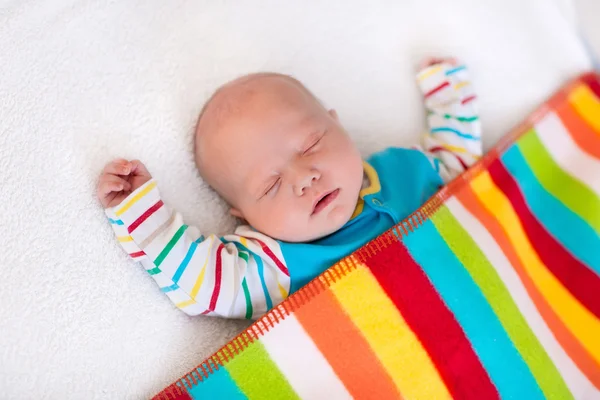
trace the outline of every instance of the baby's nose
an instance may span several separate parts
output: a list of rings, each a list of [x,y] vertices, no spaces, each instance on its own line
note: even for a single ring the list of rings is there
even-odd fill
[[[320,173],[316,170],[313,169],[297,175],[297,180],[294,186],[294,191],[297,196],[301,196],[305,194],[306,189],[312,186],[316,181],[320,179]]]

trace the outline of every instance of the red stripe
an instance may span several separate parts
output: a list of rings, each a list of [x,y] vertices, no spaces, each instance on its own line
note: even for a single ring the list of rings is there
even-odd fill
[[[462,399],[496,399],[500,396],[463,331],[451,312],[447,307],[420,267],[412,258],[402,243],[397,242],[387,247],[383,246],[379,252],[367,261],[367,264],[383,289],[401,313],[407,323],[422,343],[445,383],[453,398]]]
[[[465,171],[466,170],[469,168],[469,167],[463,159],[455,153],[452,153],[455,157],[460,163]]]
[[[450,83],[447,81],[443,83],[425,94],[425,98],[429,97],[434,94],[443,89],[446,87],[450,86]]]
[[[473,95],[471,96],[470,96],[462,100],[461,104],[463,104],[463,105],[468,103],[475,99],[476,99],[477,96]]]
[[[287,276],[289,276],[289,272],[287,268],[274,254],[271,250],[271,249],[266,246],[262,241],[253,238],[253,240],[254,240],[260,244],[262,249],[275,263],[282,272]]]
[[[598,99],[600,99],[600,76],[596,73],[591,73],[585,75],[582,80],[586,83],[589,88],[593,91]]]
[[[146,254],[142,251],[138,251],[140,252],[137,252],[129,254],[130,256],[130,257],[134,258],[143,256]]]
[[[218,247],[216,256],[215,277],[215,284],[213,289],[213,293],[212,293],[208,311],[214,311],[216,307],[217,300],[220,292],[221,285],[222,267],[222,263],[221,252],[224,248],[224,244],[222,242]]]
[[[152,400],[193,400],[193,399],[188,392],[185,385],[178,386],[177,383],[173,383],[162,391],[153,397]],[[181,378],[180,382],[182,383],[184,378]],[[186,379],[187,383],[192,379]]]
[[[465,170],[469,168],[462,158],[455,153],[443,147],[435,146],[431,148],[430,147],[429,151],[435,153],[442,151],[445,151],[452,154],[459,162]]]
[[[159,201],[147,210],[139,217],[127,228],[129,233],[133,232],[137,227],[141,224],[164,204],[162,200],[159,200]]]
[[[449,150],[445,148],[439,146],[436,146],[429,148],[428,151],[435,153],[442,151],[448,151],[449,153]]]
[[[515,180],[500,161],[496,160],[489,167],[489,173],[497,187],[501,189],[508,198],[519,218],[528,237],[540,259],[559,281],[586,307],[596,316],[600,318],[600,278],[570,253],[550,234],[531,212]]]

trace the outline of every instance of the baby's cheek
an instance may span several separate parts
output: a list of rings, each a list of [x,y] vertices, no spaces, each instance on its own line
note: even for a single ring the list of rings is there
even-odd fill
[[[264,233],[278,236],[282,235],[295,225],[295,214],[294,210],[284,204],[278,203],[280,204],[271,204],[267,207],[257,216],[260,221],[260,224],[257,223],[257,228],[261,227]]]

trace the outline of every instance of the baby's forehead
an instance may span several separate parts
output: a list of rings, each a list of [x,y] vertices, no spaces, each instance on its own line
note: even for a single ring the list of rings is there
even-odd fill
[[[241,141],[251,140],[245,135],[250,134],[251,125],[260,124],[268,116],[277,116],[278,112],[291,111],[303,115],[305,110],[322,107],[316,98],[298,81],[288,76],[277,74],[254,74],[233,80],[219,88],[205,106],[199,120],[196,132],[196,143],[195,150],[197,163],[203,177],[210,179],[215,169],[223,169],[219,175],[230,175],[225,171],[232,169],[233,165],[222,165],[230,163],[229,156],[234,147],[242,145]],[[239,158],[242,153],[237,155],[238,161],[243,161]]]
[[[221,86],[211,97],[206,104],[200,116],[198,124],[200,129],[202,125],[214,125],[225,121],[229,118],[237,116],[242,112],[255,110],[262,105],[285,103],[299,107],[319,103],[315,96],[299,81],[292,77],[286,75],[271,73],[257,73],[240,77]]]
[[[255,75],[239,78],[220,87],[207,103],[201,113],[196,130],[196,152],[202,151],[202,147],[214,145],[222,139],[226,141],[231,133],[241,126],[259,123],[267,118],[279,117],[286,113],[306,113],[322,108],[320,102],[298,81],[288,76],[268,74],[253,74]]]

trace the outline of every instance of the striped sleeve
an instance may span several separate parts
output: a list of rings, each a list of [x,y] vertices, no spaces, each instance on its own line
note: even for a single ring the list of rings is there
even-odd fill
[[[232,318],[256,319],[288,296],[290,285],[289,274],[278,243],[274,240],[247,227],[239,227],[234,234],[221,237],[214,235],[203,236],[198,229],[184,223],[180,214],[163,203],[155,181],[151,180],[135,191],[118,206],[105,210],[119,242],[132,259],[139,261],[156,282],[160,288],[178,308],[190,315],[211,315]]]
[[[424,136],[421,146],[415,146],[426,154],[433,166],[446,183],[464,171],[478,160],[482,154],[481,133],[481,126],[477,110],[477,98],[464,65],[452,65],[448,61],[425,68],[417,74],[417,80],[424,97],[429,131]]]

